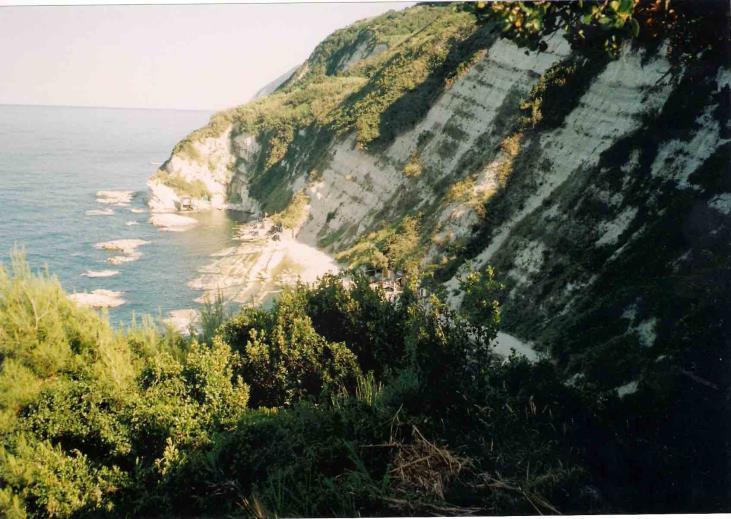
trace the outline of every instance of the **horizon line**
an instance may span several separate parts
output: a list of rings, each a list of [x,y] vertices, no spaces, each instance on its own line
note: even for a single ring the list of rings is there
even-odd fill
[[[215,112],[220,111],[225,109],[203,108],[185,108],[163,107],[150,107],[126,106],[85,105],[65,104],[30,103],[16,103],[0,102],[0,106],[33,107],[58,108],[77,108],[100,109],[133,110],[182,111]]]

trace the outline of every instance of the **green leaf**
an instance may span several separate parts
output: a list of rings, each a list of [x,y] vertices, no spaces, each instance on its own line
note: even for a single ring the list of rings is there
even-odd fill
[[[630,27],[632,31],[633,37],[638,37],[640,32],[640,26],[638,21],[634,18],[633,17],[630,21]]]
[[[523,3],[520,3],[519,6],[523,12],[527,14],[531,14],[534,9],[528,5]]]

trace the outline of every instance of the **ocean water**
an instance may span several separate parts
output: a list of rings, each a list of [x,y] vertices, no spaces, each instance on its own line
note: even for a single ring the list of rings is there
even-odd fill
[[[126,304],[108,311],[113,324],[128,323],[133,313],[165,316],[169,310],[195,307],[194,299],[201,294],[185,286],[199,268],[209,262],[211,254],[230,245],[237,219],[236,214],[222,211],[194,215],[201,221],[199,226],[187,232],[163,232],[148,223],[149,213],[133,213],[132,208],[146,209],[146,180],[168,156],[174,144],[192,130],[205,124],[211,113],[193,111],[22,106],[0,106],[0,261],[6,263],[14,246],[23,247],[32,269],[46,268],[57,277],[68,292],[102,289],[122,291]],[[112,266],[105,260],[113,254],[93,248],[96,243],[122,238],[138,238],[151,242],[137,249],[143,254],[139,261]],[[95,194],[101,190],[130,190],[136,192],[130,207],[115,207],[97,203]],[[82,275],[86,270],[119,270],[117,277],[89,278]],[[87,216],[86,211],[107,208],[115,210],[112,216]]]

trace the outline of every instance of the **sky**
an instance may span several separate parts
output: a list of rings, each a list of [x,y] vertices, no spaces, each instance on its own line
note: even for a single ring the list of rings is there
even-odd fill
[[[165,5],[14,7],[0,7],[0,104],[27,104],[219,110],[246,102],[263,86],[304,61],[317,44],[330,33],[355,21],[412,4],[380,3],[257,4],[217,5]]]

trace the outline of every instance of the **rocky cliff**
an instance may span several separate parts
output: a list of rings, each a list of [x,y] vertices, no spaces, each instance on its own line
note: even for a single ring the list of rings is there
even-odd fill
[[[587,382],[630,395],[653,373],[672,369],[702,390],[719,390],[729,345],[731,177],[729,169],[729,97],[731,81],[727,51],[699,51],[689,59],[677,59],[671,41],[625,42],[614,56],[572,48],[560,29],[548,34],[539,48],[524,47],[500,34],[493,25],[451,6],[418,6],[359,23],[330,35],[283,85],[266,97],[213,116],[210,123],[181,142],[150,183],[153,209],[173,211],[180,196],[192,196],[200,207],[230,207],[272,213],[286,211],[292,200],[307,201],[294,229],[299,240],[332,253],[345,265],[372,264],[400,269],[417,262],[433,290],[442,290],[456,307],[461,303],[457,280],[461,272],[492,266],[505,287],[501,294],[503,328],[557,360],[572,383]]]

